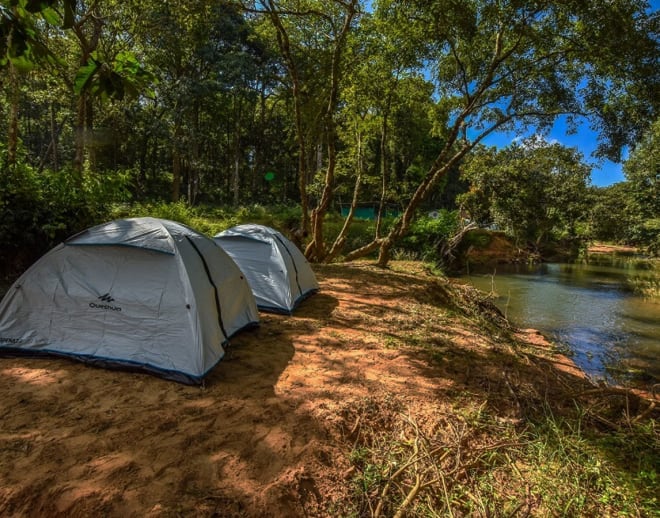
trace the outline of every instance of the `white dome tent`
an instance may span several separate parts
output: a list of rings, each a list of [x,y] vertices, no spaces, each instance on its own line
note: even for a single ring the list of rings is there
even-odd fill
[[[13,284],[0,304],[0,354],[41,355],[59,355],[101,365],[144,370],[184,383],[198,384],[222,357],[229,338],[243,328],[258,324],[258,311],[247,281],[232,259],[205,236],[179,223],[152,218],[133,218],[109,222],[84,231],[52,249],[34,264]]]
[[[319,285],[309,264],[300,250],[289,240],[279,232],[267,226],[252,224],[246,224],[233,227],[216,235],[214,241],[231,256],[246,276],[256,300],[258,308],[264,311],[291,314],[302,300],[319,290]]]

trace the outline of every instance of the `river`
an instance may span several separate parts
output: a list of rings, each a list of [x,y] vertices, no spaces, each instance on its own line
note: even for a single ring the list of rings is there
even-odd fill
[[[493,301],[513,324],[518,326],[535,328],[565,348],[579,367],[592,377],[610,382],[645,386],[660,382],[660,300],[640,297],[631,292],[629,283],[640,279],[657,278],[658,270],[649,269],[649,262],[629,259],[604,260],[600,258],[589,263],[571,264],[548,263],[534,266],[499,265],[494,272],[465,274],[461,279],[494,296]]]

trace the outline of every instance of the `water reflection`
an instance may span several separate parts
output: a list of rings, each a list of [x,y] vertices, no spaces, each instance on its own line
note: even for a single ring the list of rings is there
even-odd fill
[[[618,262],[592,261],[588,264],[566,264],[552,263],[535,266],[499,266],[495,272],[468,275],[463,278],[484,291],[495,293],[495,304],[517,325],[537,328],[568,348],[577,364],[588,374],[611,382],[636,381],[646,384],[660,382],[660,301],[646,300],[633,294],[629,288],[631,277],[655,275],[644,261],[623,260]]]

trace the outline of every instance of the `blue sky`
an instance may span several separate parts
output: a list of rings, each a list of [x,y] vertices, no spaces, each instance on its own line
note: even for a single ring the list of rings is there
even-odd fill
[[[586,162],[592,166],[591,180],[593,185],[600,186],[605,186],[625,180],[622,164],[597,158],[592,156],[597,146],[597,134],[590,129],[588,120],[579,125],[576,132],[572,134],[567,134],[567,126],[563,118],[556,122],[549,135],[544,137],[550,142],[557,142],[565,146],[577,148],[582,154]],[[485,139],[484,144],[492,146],[503,147],[509,145],[516,137],[516,133],[496,133]],[[657,12],[660,8],[660,0],[649,0],[650,12]],[[365,0],[366,10],[371,11],[372,0]],[[628,155],[624,151],[623,160]]]
[[[592,169],[591,181],[594,186],[606,186],[625,180],[621,163],[615,163],[611,161],[598,159],[592,156],[597,146],[597,134],[589,128],[588,122],[583,122],[578,128],[577,134],[567,134],[567,124],[561,119],[556,122],[549,135],[544,136],[548,142],[557,142],[567,147],[573,147],[578,149],[584,157],[585,162],[591,165]],[[484,141],[484,145],[502,147],[509,145],[516,137],[516,133],[498,133],[490,136]]]
[[[592,166],[591,180],[593,185],[600,186],[605,186],[625,180],[621,163],[617,163],[607,160],[599,160],[592,156],[597,146],[597,134],[589,128],[588,122],[581,123],[576,134],[567,134],[565,120],[558,120],[550,132],[545,138],[550,142],[557,142],[565,146],[577,148],[584,156],[585,161]],[[501,133],[492,135],[485,140],[484,144],[498,147],[508,145],[517,136],[512,133]],[[658,11],[660,7],[660,0],[650,0],[651,11]]]

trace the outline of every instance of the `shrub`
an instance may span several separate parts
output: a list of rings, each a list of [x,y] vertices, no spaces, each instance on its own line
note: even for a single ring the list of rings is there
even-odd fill
[[[0,225],[0,239],[3,244],[0,254],[4,275],[15,275],[51,248],[68,237],[92,225],[100,223],[108,218],[112,204],[127,199],[128,175],[121,172],[102,174],[84,173],[81,180],[70,170],[36,172],[24,163],[6,170],[0,176],[0,210],[3,215]]]
[[[439,249],[442,244],[446,242],[457,232],[459,223],[458,211],[449,211],[444,209],[438,212],[438,218],[432,218],[425,216],[418,219],[413,223],[408,234],[400,243],[397,247],[397,254],[425,261],[436,262],[440,259],[439,254]]]

